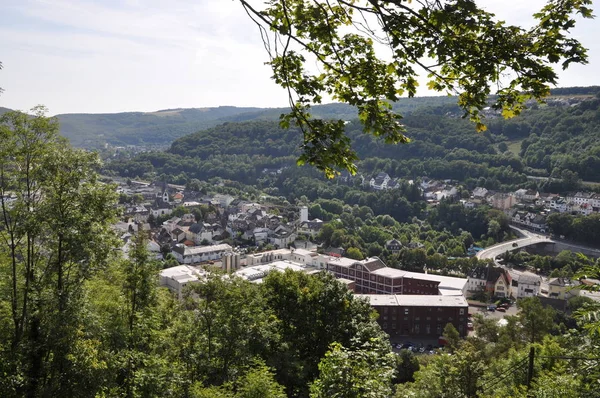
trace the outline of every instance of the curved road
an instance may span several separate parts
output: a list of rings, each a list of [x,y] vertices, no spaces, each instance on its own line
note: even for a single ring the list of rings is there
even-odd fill
[[[555,242],[546,236],[512,226],[510,227],[515,230],[524,237],[521,238],[501,243],[489,247],[476,254],[477,259],[493,259],[494,261],[497,256],[506,252],[507,251],[515,250],[519,248],[545,242]],[[513,246],[516,242],[517,246]]]

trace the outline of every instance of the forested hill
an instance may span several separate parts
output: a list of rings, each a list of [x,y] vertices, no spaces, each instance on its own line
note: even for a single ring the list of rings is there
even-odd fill
[[[221,107],[161,110],[156,112],[134,112],[110,114],[67,114],[57,115],[61,123],[61,134],[70,139],[72,145],[87,148],[98,148],[107,143],[114,145],[169,145],[177,138],[227,122],[239,122],[257,120],[278,120],[281,114],[288,112],[289,108],[268,108],[219,106]],[[432,106],[456,104],[456,98],[448,97],[423,97],[411,99],[404,99],[393,105],[398,112],[407,113],[425,106]],[[328,104],[314,107],[312,113],[317,118],[340,118],[346,120],[356,119],[356,111],[353,107],[343,104]]]
[[[105,114],[57,114],[61,127],[61,134],[69,139],[72,145],[85,148],[101,148],[106,143],[116,146],[129,145],[154,146],[167,146],[178,138],[228,122],[238,122],[264,120],[278,120],[281,114],[288,112],[288,108],[269,108],[222,106],[210,108],[170,109],[153,112],[133,112]],[[456,115],[460,114],[456,105],[457,97],[428,97],[404,98],[393,104],[394,110],[404,115],[408,115],[426,108],[436,108],[443,114],[449,112]],[[356,109],[346,104],[327,104],[313,107],[312,113],[315,117],[351,120],[356,118]],[[598,91],[598,87],[555,88],[552,92],[553,97],[588,96]],[[0,107],[0,115],[11,109]]]
[[[106,143],[116,146],[129,145],[154,146],[165,146],[171,144],[177,138],[227,122],[239,122],[257,120],[278,120],[281,114],[288,112],[289,108],[268,108],[222,106],[210,108],[170,109],[153,112],[133,112],[106,114],[56,114],[60,122],[61,134],[69,139],[73,146],[87,148],[101,148]],[[403,99],[394,104],[394,108],[401,113],[408,113],[426,106],[453,105],[452,109],[456,110],[456,97],[420,97],[411,99]],[[335,118],[351,120],[356,118],[356,109],[346,104],[327,104],[314,107],[312,113],[317,118]],[[0,114],[11,109],[0,108]]]
[[[60,121],[61,134],[70,139],[72,145],[87,148],[96,148],[108,143],[112,145],[168,145],[176,139],[199,130],[208,128],[223,122],[223,119],[240,114],[253,113],[262,110],[258,108],[243,108],[223,106],[214,108],[180,109],[164,110],[153,112],[133,112],[109,114],[67,114],[57,115]]]
[[[544,106],[534,106],[519,117],[507,121],[490,113],[488,117],[489,130],[484,133],[476,133],[471,123],[459,117],[451,106],[418,109],[406,115],[403,121],[412,140],[411,144],[391,146],[361,132],[361,127],[356,121],[347,124],[347,131],[361,159],[359,171],[367,175],[384,170],[393,177],[415,178],[426,175],[435,178],[449,178],[486,186],[492,189],[527,184],[527,175],[553,176],[559,178],[566,175],[566,185],[549,185],[548,190],[574,189],[577,183],[577,176],[567,173],[573,170],[586,180],[600,181],[600,99],[575,100],[567,98]],[[114,161],[108,167],[114,172],[128,177],[161,176],[183,184],[194,178],[203,179],[219,177],[252,184],[264,174],[264,169],[291,166],[284,174],[294,172],[302,138],[301,133],[292,129],[286,131],[280,130],[276,121],[251,121],[239,123],[227,123],[180,138],[173,143],[168,151],[144,153],[133,159]]]

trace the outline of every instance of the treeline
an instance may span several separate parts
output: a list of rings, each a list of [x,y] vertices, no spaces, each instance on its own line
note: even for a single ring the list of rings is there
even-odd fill
[[[549,175],[556,175],[565,170],[569,170],[578,174],[583,180],[594,181],[600,181],[600,131],[598,121],[600,117],[600,98],[593,98],[569,107],[569,102],[561,106],[548,106],[525,112],[518,118],[507,122],[501,121],[490,121],[489,126],[489,131],[495,134],[501,134],[512,140],[522,140],[520,146],[520,155],[525,165],[532,168],[543,169]]]
[[[489,189],[506,190],[524,187],[544,189],[571,189],[579,184],[579,178],[600,181],[600,149],[598,145],[600,134],[596,122],[600,100],[590,99],[572,106],[557,107],[541,106],[525,111],[519,118],[508,120],[493,118],[488,120],[488,132],[476,133],[469,122],[437,108],[421,108],[405,116],[404,121],[412,142],[406,145],[388,145],[373,136],[362,133],[360,124],[355,121],[348,123],[346,130],[360,156],[359,171],[369,178],[372,174],[383,171],[394,177],[413,179],[424,176],[441,179],[454,179],[464,182],[468,186],[482,185]],[[183,185],[193,179],[205,179],[219,177],[254,185],[265,169],[288,167],[296,171],[295,162],[300,152],[302,134],[295,129],[281,130],[276,121],[248,121],[241,123],[228,123],[178,139],[173,143],[168,151],[143,153],[132,159],[111,162],[105,171],[129,177],[159,176]],[[554,184],[526,180],[528,174],[553,176]],[[520,142],[520,155],[509,151],[506,143],[511,140]],[[574,184],[562,184],[564,171],[576,173],[567,180]],[[298,178],[307,174],[295,172]]]
[[[557,236],[563,236],[567,239],[597,247],[600,242],[600,214],[594,213],[588,216],[576,215],[571,215],[567,213],[553,213],[548,216],[547,223],[552,233]]]
[[[585,269],[594,265],[595,261],[594,259],[578,255],[568,250],[563,250],[558,255],[552,256],[545,256],[529,253],[525,251],[513,252],[506,252],[501,257],[505,262],[505,266],[514,267],[525,268],[533,272],[551,277],[558,277],[573,278],[575,274],[581,273]]]
[[[360,260],[366,257],[378,256],[389,266],[422,273],[424,268],[444,274],[467,274],[481,263],[476,259],[467,257],[470,246],[487,246],[509,239],[513,236],[506,216],[502,212],[484,207],[473,209],[466,209],[460,204],[443,201],[439,207],[429,210],[427,217],[424,221],[414,217],[409,222],[399,222],[389,214],[376,214],[371,207],[355,205],[351,206],[339,200],[320,199],[308,206],[310,217],[328,216],[332,221],[323,226],[315,240],[324,247],[340,247],[346,250],[346,256]],[[402,244],[399,250],[393,252],[385,245],[394,238]]]

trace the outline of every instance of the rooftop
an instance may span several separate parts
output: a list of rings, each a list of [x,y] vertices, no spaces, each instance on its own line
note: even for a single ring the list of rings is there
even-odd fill
[[[184,283],[197,280],[206,274],[204,270],[196,267],[185,265],[181,265],[172,267],[161,270],[160,273],[161,278],[166,278],[176,280],[180,283]]]
[[[312,252],[308,250],[299,248],[294,250],[294,254],[296,254],[302,256],[308,256],[306,255],[312,256],[316,254],[317,253]]]
[[[263,281],[261,280],[271,272],[274,271],[283,272],[288,269],[295,271],[301,271],[308,272],[314,270],[314,268],[289,261],[285,261],[277,261],[267,264],[263,264],[247,267],[237,270],[234,274],[247,280],[259,283]]]
[[[366,299],[372,306],[400,306],[423,307],[468,307],[468,304],[466,300],[463,296],[443,296],[421,295],[365,295],[357,294],[356,297]]]
[[[355,263],[359,262],[359,261],[352,259],[344,257],[331,257],[327,262],[327,264],[334,265],[339,265],[344,267],[348,267]]]
[[[186,247],[185,250],[185,255],[195,255],[199,254],[210,253],[220,251],[232,251],[232,247],[227,244],[220,244],[216,245],[208,246]]]

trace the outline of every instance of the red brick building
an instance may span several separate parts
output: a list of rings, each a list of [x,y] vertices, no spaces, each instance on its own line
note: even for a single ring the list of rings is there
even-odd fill
[[[388,295],[355,295],[359,297],[367,299],[371,305],[379,314],[378,322],[382,328],[392,338],[399,336],[413,336],[437,338],[441,336],[447,323],[451,323],[463,338],[467,333],[468,304],[464,296]]]
[[[333,273],[336,277],[355,281],[356,285],[355,289],[356,293],[371,294],[431,295],[439,295],[443,291],[451,295],[462,295],[466,290],[466,279],[450,277],[421,273],[410,272],[388,267],[377,257],[370,258],[360,261],[342,257],[330,259],[327,263],[327,270]]]

